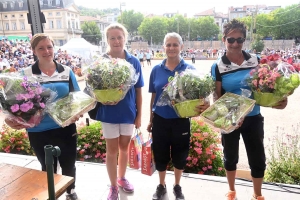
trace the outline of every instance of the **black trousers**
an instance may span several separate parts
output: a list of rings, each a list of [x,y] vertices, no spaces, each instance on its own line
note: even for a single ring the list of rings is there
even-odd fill
[[[260,178],[264,177],[264,173],[266,166],[266,159],[263,140],[264,138],[264,128],[263,130],[264,118],[260,113],[259,115],[251,116],[245,118],[242,126],[238,129],[228,134],[222,134],[222,144],[224,148],[223,150],[224,156],[224,166],[227,171],[232,171],[236,170],[239,157],[239,143],[240,135],[242,135],[244,142],[247,154],[249,164],[251,171],[251,176],[255,178]]]
[[[67,126],[67,127],[49,130],[41,132],[29,132],[28,134],[31,147],[33,147],[35,153],[42,167],[42,171],[46,171],[45,157],[44,146],[47,145],[58,146],[61,151],[61,155],[57,158],[60,164],[62,170],[62,174],[76,178],[76,169],[75,165],[77,154],[77,132],[75,123]],[[71,189],[75,189],[75,181],[67,189],[67,193],[71,193]],[[54,172],[56,173],[57,169],[54,165]],[[55,156],[53,160],[56,160]]]
[[[184,169],[186,164],[186,160],[188,156],[190,143],[190,118],[184,118],[166,119],[154,113],[153,122],[152,133],[152,137],[153,141],[152,146],[156,168],[159,171],[165,171],[170,160],[172,159],[172,162],[175,168],[180,170]]]

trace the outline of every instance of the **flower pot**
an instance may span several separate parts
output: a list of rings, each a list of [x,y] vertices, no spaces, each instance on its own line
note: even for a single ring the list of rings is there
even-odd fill
[[[197,105],[204,104],[204,99],[202,100],[196,99],[194,100],[190,100],[175,104],[174,103],[174,108],[179,117],[183,118],[187,118],[197,116],[201,113],[199,113],[195,111]]]
[[[97,101],[102,103],[106,103],[111,102],[111,103],[115,102],[119,102],[123,97],[123,93],[122,89],[118,88],[114,88],[116,89],[99,90],[93,90],[93,92]]]
[[[254,96],[255,101],[256,99],[256,104],[266,107],[271,107],[277,105],[277,103],[283,99],[283,97],[281,96],[276,95],[273,93],[267,93],[257,92],[253,92]]]

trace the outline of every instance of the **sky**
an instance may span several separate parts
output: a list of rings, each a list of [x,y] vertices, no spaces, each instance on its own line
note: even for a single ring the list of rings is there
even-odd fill
[[[300,0],[291,0],[277,1],[281,3],[275,3],[276,1],[272,0],[252,0],[245,4],[244,1],[230,0],[142,0],[100,0],[75,0],[75,4],[78,5],[90,8],[106,9],[107,8],[120,8],[120,3],[125,2],[126,6],[122,6],[122,10],[135,10],[136,12],[147,13],[160,14],[174,12],[178,12],[183,15],[185,12],[189,16],[193,16],[194,14],[202,12],[209,9],[214,8],[216,12],[223,12],[224,14],[228,13],[228,7],[232,6],[236,7],[246,5],[259,5],[276,6],[280,6],[283,8],[290,5],[300,3]]]

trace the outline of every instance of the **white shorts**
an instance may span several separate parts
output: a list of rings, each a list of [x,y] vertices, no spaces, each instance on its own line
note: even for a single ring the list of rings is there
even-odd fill
[[[104,138],[110,139],[117,138],[121,135],[128,136],[132,136],[134,129],[134,124],[117,124],[107,123],[101,122],[102,126],[103,134]]]

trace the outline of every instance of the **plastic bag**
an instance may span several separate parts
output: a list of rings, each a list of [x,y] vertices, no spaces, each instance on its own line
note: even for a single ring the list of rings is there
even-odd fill
[[[207,75],[201,75],[196,70],[188,69],[180,73],[175,74],[174,78],[166,85],[157,103],[157,106],[163,106],[168,105],[173,107],[178,116],[182,118],[191,117],[199,115],[195,110],[196,105],[204,104],[204,101],[208,101],[207,97],[212,94],[215,88],[215,84],[211,76]]]
[[[0,76],[0,109],[7,115],[6,117],[15,122],[22,125],[26,128],[31,128],[39,124],[43,118],[45,114],[45,108],[56,98],[57,94],[55,90],[53,89],[43,87],[34,77],[19,76],[18,74],[5,74]]]
[[[217,128],[221,129],[222,134],[223,133],[229,133],[236,129],[237,126],[240,119],[244,117],[250,112],[251,112],[254,107],[255,103],[255,100],[242,96],[231,93],[227,92],[229,93],[226,93],[221,97],[212,105],[207,109],[200,115],[203,119],[206,122]]]
[[[86,81],[88,90],[90,90],[93,95],[97,100],[97,101],[105,104],[108,103],[116,103],[123,99],[130,88],[135,85],[139,77],[139,73],[137,73],[134,67],[128,62],[124,59],[117,59],[111,58],[111,59],[100,57],[99,56],[87,69],[83,70],[86,75]]]
[[[73,120],[77,118],[87,112],[93,109],[96,105],[96,100],[88,95],[81,91],[76,91],[78,92],[71,92],[65,97],[59,99],[54,102],[53,102],[47,107],[47,111],[52,119],[59,125],[63,127],[67,126],[74,122]]]

